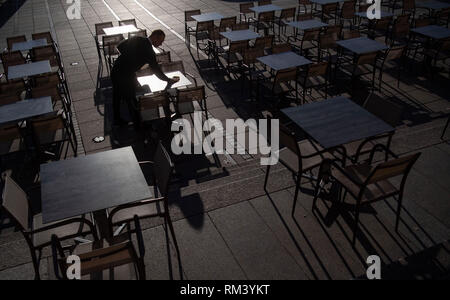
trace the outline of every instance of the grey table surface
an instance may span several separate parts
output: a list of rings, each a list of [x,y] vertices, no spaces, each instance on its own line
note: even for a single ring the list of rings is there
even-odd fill
[[[308,20],[304,21],[299,21],[289,22],[285,22],[286,25],[302,30],[306,30],[320,28],[329,26],[329,25],[320,21],[316,20]]]
[[[335,3],[345,2],[347,0],[310,0],[310,2],[317,4],[323,5]]]
[[[12,51],[27,51],[32,49],[33,48],[43,46],[49,45],[48,44],[46,39],[37,39],[39,40],[34,40],[23,42],[18,43],[14,43],[12,47]]]
[[[443,9],[448,8],[450,7],[450,3],[440,2],[441,1],[436,1],[430,0],[432,1],[422,2],[418,2],[416,3],[416,7],[423,8],[427,8],[433,10],[439,10]]]
[[[251,30],[234,30],[236,31],[220,32],[220,34],[232,42],[250,40],[260,37],[260,34],[257,33]]]
[[[20,65],[12,66],[8,68],[8,79],[19,79],[32,76],[39,75],[51,72],[51,68],[50,63],[47,59],[47,61],[42,61],[31,63],[24,64]]]
[[[277,11],[282,10],[282,8],[276,5],[271,4],[269,5],[256,6],[249,9],[257,13],[269,12],[273,11]]]
[[[43,223],[48,223],[89,213],[103,210],[121,205],[151,198],[152,194],[148,186],[132,148],[127,147],[84,156],[43,164],[40,169]]]
[[[282,53],[274,54],[257,58],[257,60],[273,69],[277,71],[290,68],[299,67],[305,65],[311,64],[312,62],[304,57],[297,54],[291,51]]]
[[[363,54],[368,53],[375,52],[388,49],[387,45],[384,44],[374,40],[364,37],[359,37],[361,38],[356,38],[352,39],[337,41],[336,43],[340,46],[356,54]]]
[[[196,20],[198,22],[203,22],[220,20],[220,19],[224,18],[224,16],[218,13],[203,13],[205,14],[195,15],[191,17]]]
[[[338,97],[294,107],[280,110],[307,134],[324,148],[328,149],[351,142],[375,136],[381,134],[394,131],[394,128],[352,101],[344,97]]]
[[[444,27],[433,25],[428,25],[430,26],[426,26],[418,28],[411,29],[411,32],[417,33],[426,37],[438,40],[443,39],[449,38],[450,36],[450,29]]]
[[[12,122],[16,122],[24,120],[42,115],[53,112],[53,105],[50,97],[41,97],[43,98],[29,99],[23,100],[18,102],[6,105],[0,106],[0,124]]]

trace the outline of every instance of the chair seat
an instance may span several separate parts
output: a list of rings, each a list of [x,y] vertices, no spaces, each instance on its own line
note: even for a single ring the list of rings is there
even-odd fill
[[[156,202],[150,202],[137,206],[129,208],[125,208],[120,210],[113,215],[112,222],[114,224],[119,224],[127,222],[133,219],[136,214],[140,219],[148,217],[162,215],[164,212],[164,206],[162,201],[158,201]],[[108,210],[111,212],[113,209]]]
[[[382,198],[391,196],[396,194],[400,191],[388,180],[383,180],[367,186],[361,200],[361,203],[365,203],[377,200]],[[373,169],[370,165],[364,165],[360,165],[348,166],[343,170],[354,179],[357,183],[363,184],[365,180],[370,174]],[[354,183],[344,175],[340,172],[335,169],[332,169],[332,176],[346,188],[353,196],[353,197],[357,198],[360,191],[359,186]]]
[[[288,148],[283,148],[279,153],[279,159],[283,164],[294,172],[298,173],[299,169],[298,156]],[[302,166],[303,172],[311,170],[316,167],[320,166],[323,159],[328,158],[332,159],[334,157],[329,153],[324,153],[322,154],[313,156],[310,158],[306,158],[302,159]],[[301,154],[304,156],[308,156],[324,149],[315,144],[314,145],[309,141],[302,141],[298,143],[300,148]]]
[[[25,150],[23,146],[23,144],[20,139],[14,139],[16,140],[8,141],[0,141],[0,155],[4,155],[12,153],[19,152]]]
[[[166,116],[163,107],[159,107],[156,109],[147,109],[140,112],[141,120],[144,122],[148,122],[165,118]]]
[[[273,82],[266,81],[261,83],[262,87],[268,90],[273,91],[271,92],[275,95],[279,95],[288,93],[293,90],[293,88],[284,83],[280,84],[273,85]]]
[[[306,82],[305,81],[305,76],[300,75],[298,78],[299,82],[302,86],[303,88],[307,88],[316,87],[322,85],[323,85],[326,83],[326,79],[322,76],[307,77]],[[303,85],[304,81],[306,83]]]
[[[43,246],[51,244],[51,236],[54,234],[58,236],[58,238],[63,239],[66,237],[77,236],[90,233],[90,228],[86,224],[78,223],[72,223],[67,225],[66,225],[34,234],[32,235],[33,243],[36,247]],[[38,214],[33,217],[33,230],[35,230],[55,224],[59,223],[60,221],[47,224],[43,224],[42,218],[42,214]],[[92,222],[90,215],[83,215],[82,217],[87,220]]]
[[[51,132],[43,132],[39,133],[38,138],[41,145],[46,145],[55,143],[63,141],[68,139],[69,138],[64,129],[58,129],[58,130]]]

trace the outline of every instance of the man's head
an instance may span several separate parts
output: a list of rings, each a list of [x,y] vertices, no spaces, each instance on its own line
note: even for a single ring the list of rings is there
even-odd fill
[[[160,47],[164,41],[165,37],[165,33],[162,30],[158,29],[152,32],[149,38],[151,42],[154,47]]]

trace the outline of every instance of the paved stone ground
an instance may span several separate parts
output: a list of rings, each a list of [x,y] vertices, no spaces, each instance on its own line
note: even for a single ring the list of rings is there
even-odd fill
[[[404,73],[400,87],[396,88],[396,79],[387,72],[382,92],[386,97],[395,96],[405,109],[404,120],[394,137],[392,148],[398,155],[422,151],[422,155],[412,171],[407,183],[399,233],[394,232],[394,203],[390,201],[375,204],[361,216],[361,230],[355,250],[350,245],[352,216],[347,210],[339,210],[326,201],[319,201],[319,213],[311,213],[311,184],[305,180],[294,219],[290,214],[294,191],[292,178],[284,167],[277,166],[271,175],[267,194],[263,189],[265,169],[260,167],[258,156],[219,155],[218,162],[211,157],[195,156],[176,159],[176,175],[171,185],[170,208],[181,253],[183,277],[189,279],[352,279],[365,274],[367,256],[376,254],[380,256],[385,267],[384,278],[448,278],[449,262],[450,215],[449,160],[450,148],[448,140],[450,132],[441,141],[440,136],[448,115],[450,93],[448,75],[435,74],[433,81],[424,75],[420,65],[410,64],[413,68]],[[149,31],[158,28],[166,29],[167,37],[163,47],[172,53],[172,60],[182,60],[188,72],[195,74],[207,88],[209,111],[217,119],[259,117],[266,108],[261,104],[247,101],[248,95],[240,92],[240,82],[230,80],[221,72],[210,68],[203,57],[193,50],[191,54],[182,38],[184,34],[184,10],[199,8],[204,12],[215,11],[227,16],[238,15],[238,4],[215,0],[82,0],[82,19],[69,21],[66,16],[67,5],[65,0],[28,0],[0,30],[0,50],[6,46],[6,37],[23,34],[30,37],[33,32],[52,31],[56,37],[64,64],[73,101],[80,154],[88,154],[124,146],[132,145],[139,159],[151,158],[151,148],[142,143],[142,136],[134,134],[132,128],[118,130],[111,127],[111,92],[105,71],[99,77],[99,63],[93,35],[95,23],[135,18],[139,27]],[[0,232],[0,279],[32,279],[34,275],[28,248],[21,235],[4,215]],[[179,278],[178,266],[172,241],[167,241],[164,226],[158,222],[144,222],[144,233],[147,250],[146,261],[147,275],[151,279]],[[41,265],[41,274],[44,279],[53,278],[48,249],[44,253]],[[332,94],[346,94],[345,83],[333,89]],[[294,6],[297,1],[280,0],[275,2],[284,7]],[[105,142],[98,144],[92,143],[92,138],[99,135],[105,136]],[[352,98],[359,103],[368,93],[364,90]],[[38,192],[32,205],[36,212],[40,206]],[[29,172],[36,183],[36,167]],[[318,93],[309,97],[318,98]]]

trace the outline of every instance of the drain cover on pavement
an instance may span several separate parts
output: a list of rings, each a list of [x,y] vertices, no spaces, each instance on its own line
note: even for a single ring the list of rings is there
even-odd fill
[[[94,143],[100,143],[104,141],[106,139],[102,136],[98,136],[94,138],[93,139]]]

